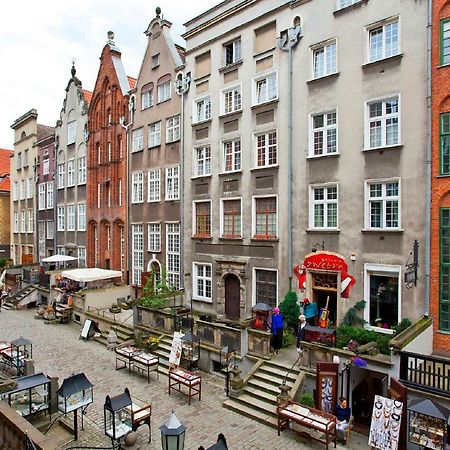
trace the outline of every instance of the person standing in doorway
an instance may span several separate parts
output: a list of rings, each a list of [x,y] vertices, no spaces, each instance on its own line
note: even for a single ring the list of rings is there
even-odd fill
[[[272,336],[272,346],[275,354],[279,354],[279,350],[282,346],[283,330],[283,320],[282,316],[278,307],[274,307],[273,311],[271,328]]]

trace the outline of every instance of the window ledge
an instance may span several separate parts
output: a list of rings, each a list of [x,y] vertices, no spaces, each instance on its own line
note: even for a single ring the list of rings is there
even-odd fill
[[[339,157],[341,153],[337,152],[333,152],[335,153],[329,153],[317,155],[311,155],[307,156],[306,160],[314,160],[318,159],[327,158]]]
[[[161,253],[161,249],[159,250],[147,249],[147,252],[150,253]]]
[[[339,76],[340,72],[335,72],[335,73],[323,75],[323,76],[307,80],[307,84],[314,84],[315,82],[319,82],[323,80],[331,79],[336,78]]]
[[[272,100],[257,104],[252,105],[251,109],[253,110],[256,109],[269,105],[277,104],[279,101],[279,99],[277,98],[273,100]]]
[[[195,297],[192,297],[192,300],[195,301],[211,304],[213,303],[212,299],[207,299]]]
[[[377,229],[364,229],[366,228],[362,229],[361,230],[362,233],[373,234],[403,234],[404,230],[400,228],[401,229],[381,229],[383,228]]]
[[[444,174],[436,175],[435,178],[446,178],[450,177],[450,173],[448,174]]]
[[[262,170],[277,169],[279,168],[279,164],[275,164],[271,165],[257,167],[254,167],[250,168],[250,172]]]
[[[243,64],[243,60],[242,59],[240,60],[222,67],[218,69],[220,73],[226,73],[233,70]]]
[[[150,146],[149,145],[148,150],[154,149],[161,148],[161,144],[157,144],[159,145]]]
[[[203,120],[203,121],[194,122],[190,125],[193,127],[198,126],[196,125],[201,125],[208,124],[212,122],[212,121],[211,117],[210,119]]]
[[[160,101],[159,101],[155,104],[159,105],[167,102],[171,100],[171,96],[170,98]]]
[[[273,48],[270,48],[258,53],[256,53],[252,56],[255,58],[257,58],[261,56],[267,56],[276,50],[276,47],[271,47]]]
[[[170,141],[166,141],[166,144],[172,144],[176,143],[180,141],[180,138]]]
[[[442,64],[437,66],[436,68],[439,69],[448,68],[450,67],[450,63],[446,63],[448,64]]]
[[[363,69],[371,67],[384,62],[388,62],[392,61],[399,60],[403,57],[403,53],[399,53],[399,54],[384,58],[373,61],[368,62],[362,65],[362,67]]]
[[[353,10],[362,6],[362,4],[365,4],[369,1],[367,0],[361,0],[355,3],[339,9],[333,12],[334,16],[338,16],[347,12],[351,10]]]
[[[249,240],[252,242],[260,242],[258,243],[265,242],[279,242],[279,238],[267,238],[253,237]]]
[[[219,241],[227,241],[238,242],[242,242],[243,240],[243,238],[241,237],[219,237]]]
[[[147,200],[147,203],[153,203],[153,204],[157,203],[161,203],[161,200]]]
[[[230,171],[222,172],[218,174],[220,178],[221,177],[235,174],[242,174],[242,170],[236,170],[234,171]]]
[[[200,77],[194,79],[193,81],[197,84],[207,81],[207,80],[210,76],[211,74],[209,73],[207,74],[206,74]]]
[[[434,331],[438,334],[447,335],[447,336],[450,335],[450,329],[449,331],[443,330],[437,329],[439,330]]]
[[[145,111],[153,107],[155,105],[153,104],[149,106],[144,108],[141,108],[141,111]]]
[[[393,335],[395,331],[396,330],[391,329],[374,326],[370,325],[366,325],[365,328],[365,329],[374,331],[380,333]]]
[[[202,236],[195,235],[191,236],[192,241],[193,240],[206,241],[212,241],[212,236]]]
[[[201,175],[193,176],[192,175],[191,180],[196,180],[194,181],[200,180],[204,178],[212,178],[212,175],[210,174],[204,174],[206,175]]]
[[[310,228],[306,229],[306,232],[312,234],[322,234],[320,233],[329,234],[339,234],[340,232],[340,230],[339,229],[321,228]]]
[[[404,144],[395,144],[397,145],[392,145],[379,147],[369,148],[364,148],[360,151],[365,152],[381,151],[388,150],[402,149]]]
[[[228,118],[234,116],[241,115],[242,113],[242,109],[234,111],[227,113],[226,113],[219,115],[219,119],[223,119]]]

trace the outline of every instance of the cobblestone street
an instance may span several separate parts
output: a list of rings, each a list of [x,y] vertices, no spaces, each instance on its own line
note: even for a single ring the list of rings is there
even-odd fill
[[[94,385],[94,403],[88,407],[84,430],[79,432],[79,439],[77,443],[71,442],[64,445],[65,449],[77,446],[109,446],[111,441],[103,435],[103,406],[106,394],[113,396],[123,392],[125,386],[130,389],[131,395],[152,404],[152,442],[148,445],[148,429],[144,426],[138,430],[138,442],[132,449],[161,449],[159,427],[169,418],[172,408],[181,422],[187,427],[185,450],[196,450],[202,444],[206,449],[216,441],[217,434],[221,432],[226,436],[229,448],[235,450],[258,449],[286,450],[291,449],[320,449],[324,446],[299,437],[292,431],[283,431],[279,438],[276,430],[222,408],[222,403],[225,399],[223,379],[217,375],[203,373],[202,392],[202,400],[194,399],[189,407],[186,397],[178,392],[168,396],[167,377],[161,374],[158,381],[153,373],[149,385],[143,377],[130,375],[126,370],[115,371],[115,354],[96,342],[79,340],[80,327],[75,324],[65,325],[45,325],[42,321],[34,320],[34,311],[8,311],[2,310],[0,314],[0,340],[11,340],[22,336],[32,341],[36,372],[42,372],[51,377],[59,377],[60,383],[67,377],[75,373],[84,372]],[[353,433],[348,447],[338,443],[338,448],[369,449],[366,437]]]

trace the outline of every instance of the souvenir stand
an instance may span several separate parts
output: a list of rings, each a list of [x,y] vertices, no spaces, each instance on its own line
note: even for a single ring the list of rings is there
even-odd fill
[[[25,370],[25,359],[32,359],[32,343],[27,339],[21,337],[12,341],[11,342],[11,363],[13,367],[17,369],[17,375],[23,375]]]
[[[272,310],[270,306],[264,303],[256,303],[252,308],[252,328],[263,331],[267,331],[270,330]]]
[[[132,417],[131,412],[132,400],[128,388],[125,388],[124,393],[113,397],[107,396],[104,405],[104,427],[105,435],[110,437],[113,444],[114,449],[116,440],[121,448],[121,441],[128,432],[132,431]]]
[[[428,398],[424,400],[412,401],[408,408],[409,425],[408,442],[414,444],[420,449],[445,450],[447,439],[447,423],[449,416],[450,410],[438,403]]]
[[[182,352],[181,357],[187,367],[188,370],[194,370],[198,369],[198,362],[200,358],[200,339],[196,335],[189,331],[181,338]]]

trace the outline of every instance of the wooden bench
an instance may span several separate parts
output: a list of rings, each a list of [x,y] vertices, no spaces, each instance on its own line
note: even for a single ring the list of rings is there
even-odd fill
[[[278,436],[282,430],[288,428],[290,421],[304,427],[308,428],[311,432],[301,431],[297,431],[301,435],[306,436],[318,442],[325,444],[327,450],[330,443],[334,442],[334,447],[336,447],[336,425],[337,421],[335,416],[318,410],[301,405],[291,400],[290,399],[277,407],[278,427]]]
[[[145,352],[140,352],[132,357],[133,370],[139,373],[146,374],[148,384],[150,381],[150,373],[156,370],[158,381],[159,379],[159,357]]]
[[[178,392],[180,392],[188,396],[189,400],[189,406],[191,403],[191,398],[198,395],[199,401],[201,400],[201,376],[180,368],[169,369],[169,396],[172,389]],[[185,386],[187,388],[187,392],[183,391],[181,386]]]

